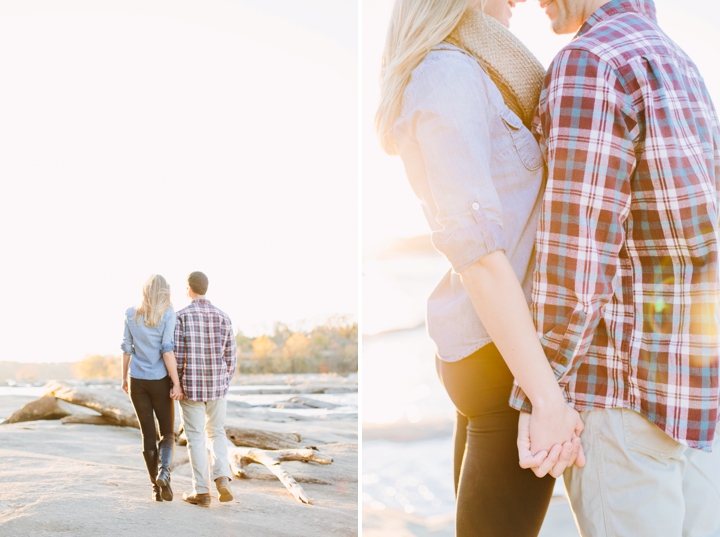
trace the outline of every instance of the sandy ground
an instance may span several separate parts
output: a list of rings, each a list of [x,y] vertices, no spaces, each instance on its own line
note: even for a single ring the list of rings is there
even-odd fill
[[[297,503],[280,482],[263,467],[253,465],[253,479],[234,479],[231,485],[235,499],[227,503],[218,503],[216,490],[211,508],[197,507],[182,501],[182,492],[191,490],[191,472],[185,447],[176,446],[173,480],[174,501],[157,503],[150,499],[151,488],[142,458],[139,430],[128,428],[85,425],[63,425],[58,421],[37,421],[0,426],[0,537],[69,535],[81,537],[104,535],[133,536],[138,535],[241,536],[349,536],[358,535],[357,418],[287,420],[263,421],[261,414],[249,419],[242,417],[242,409],[228,406],[228,424],[302,434],[304,443],[317,446],[321,453],[334,457],[334,464],[327,466],[294,462],[282,463],[303,487],[313,502],[311,506]],[[36,397],[0,397],[0,416],[6,416]]]

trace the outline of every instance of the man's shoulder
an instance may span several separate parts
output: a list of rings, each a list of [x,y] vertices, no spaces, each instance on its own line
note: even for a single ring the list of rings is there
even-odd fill
[[[177,311],[176,314],[177,318],[179,319],[186,316],[187,315],[192,312],[192,304],[189,305]]]
[[[645,55],[666,54],[674,52],[674,45],[656,23],[642,14],[634,12],[623,12],[615,15],[597,23],[585,33],[577,37],[562,49],[559,55],[589,55],[595,57],[598,61],[606,63],[615,68],[625,65],[632,59],[637,59]]]
[[[201,302],[194,302],[178,311],[177,314],[178,320],[191,315],[198,316],[215,316],[220,317],[227,322],[230,323],[230,319],[227,314],[215,306],[209,301],[206,300]]]
[[[226,323],[231,324],[231,321],[229,316],[223,311],[215,306],[211,306],[217,315],[223,319]]]

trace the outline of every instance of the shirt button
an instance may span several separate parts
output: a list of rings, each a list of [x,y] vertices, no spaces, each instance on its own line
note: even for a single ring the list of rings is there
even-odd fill
[[[565,357],[561,357],[558,361],[561,365],[566,366],[568,363],[568,359]]]
[[[477,211],[480,208],[479,203],[475,202],[472,205],[472,209]]]

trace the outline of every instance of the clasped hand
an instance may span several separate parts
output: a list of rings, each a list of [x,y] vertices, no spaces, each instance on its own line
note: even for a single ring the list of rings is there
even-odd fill
[[[180,385],[174,385],[172,389],[171,388],[170,397],[174,400],[181,400],[185,398],[182,388]]]
[[[585,465],[585,456],[579,436],[583,429],[584,425],[577,411],[565,404],[561,408],[548,411],[534,409],[532,414],[524,412],[520,413],[518,428],[518,437],[517,441],[520,467],[532,469],[536,476],[542,477],[549,473],[554,477],[559,477],[567,467],[574,465],[581,467]]]

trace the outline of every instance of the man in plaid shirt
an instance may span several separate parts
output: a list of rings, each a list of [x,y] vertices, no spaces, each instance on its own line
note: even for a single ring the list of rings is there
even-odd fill
[[[231,478],[225,429],[226,403],[225,397],[236,367],[237,351],[231,321],[226,314],[211,304],[205,297],[208,286],[208,279],[201,271],[189,274],[187,292],[193,303],[178,312],[175,333],[175,353],[180,381],[184,394],[180,404],[183,425],[188,442],[188,451],[192,470],[193,494],[184,493],[183,498],[187,502],[203,506],[210,506],[208,450],[212,463],[212,478],[219,492],[219,499],[222,503],[233,499],[229,485]],[[209,444],[206,449],[206,432]]]
[[[568,401],[586,421],[582,441],[588,460],[584,468],[570,467],[563,476],[582,535],[720,535],[720,442],[717,435],[719,370],[718,251],[718,187],[720,179],[720,129],[711,99],[695,64],[658,28],[653,0],[539,0],[557,33],[578,32],[573,41],[558,54],[547,72],[535,125],[548,165],[548,179],[536,241],[537,263],[533,287],[533,312],[544,349]],[[510,403],[514,408],[531,411],[526,395],[516,386]]]

